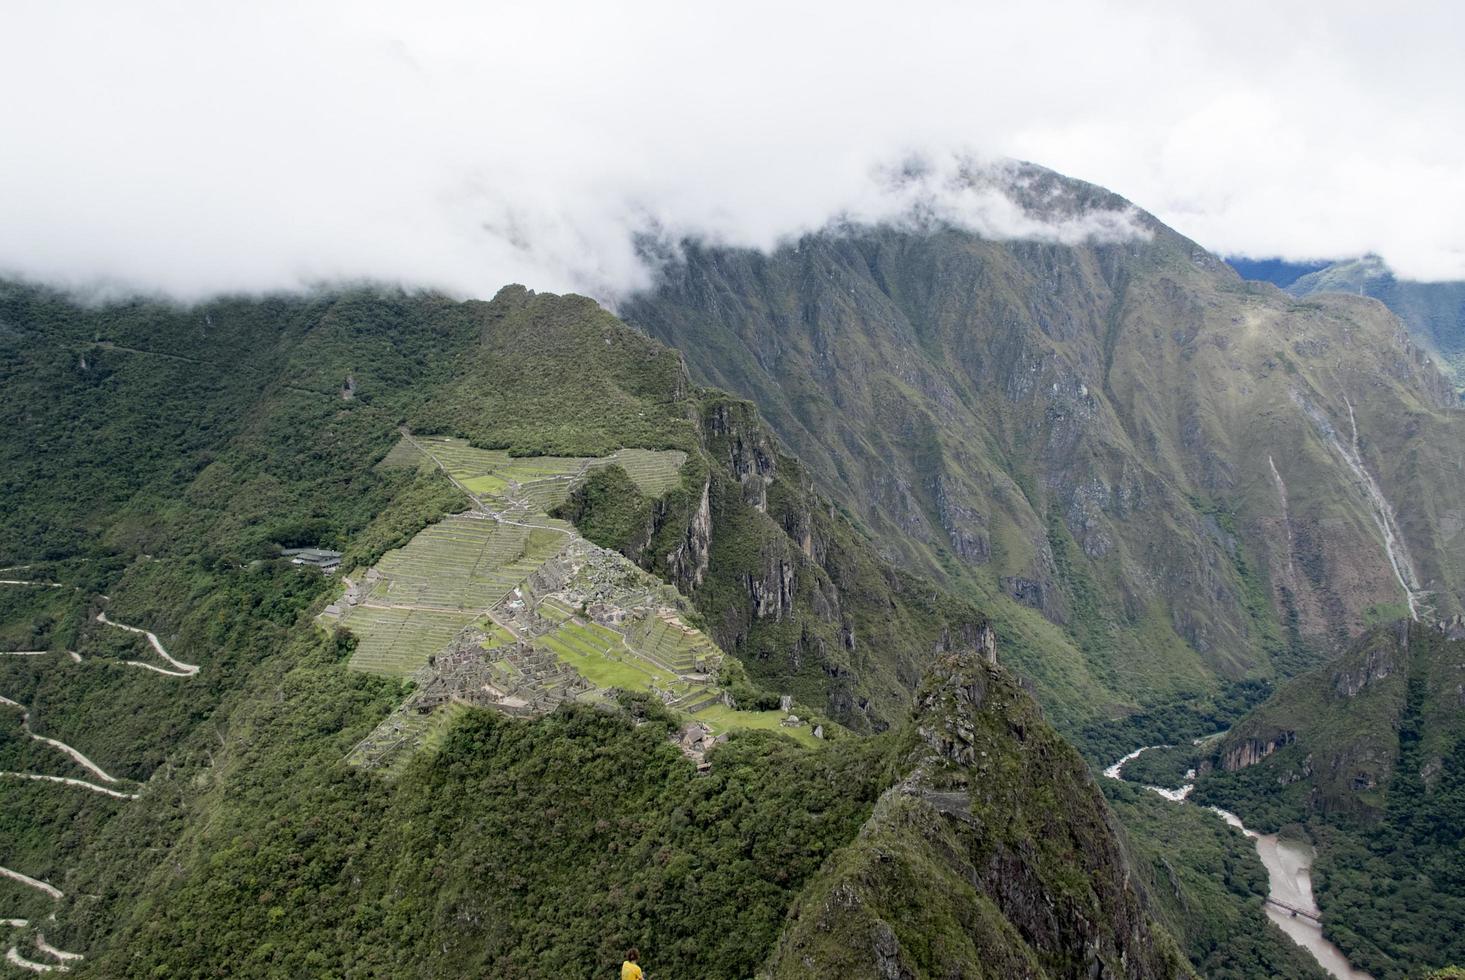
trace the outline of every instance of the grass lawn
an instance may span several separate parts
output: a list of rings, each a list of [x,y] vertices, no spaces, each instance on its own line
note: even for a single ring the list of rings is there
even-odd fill
[[[459,480],[469,491],[476,494],[500,495],[507,486],[507,482],[500,477],[489,474]]]
[[[718,702],[703,709],[691,717],[707,725],[716,733],[740,729],[758,729],[782,733],[809,747],[817,747],[825,743],[813,735],[811,726],[806,723],[796,727],[783,727],[782,720],[786,715],[780,710],[758,711],[747,711],[735,710]]]
[[[686,686],[669,673],[643,661],[637,661],[626,651],[608,653],[591,649],[565,636],[563,628],[536,641],[596,686],[602,688],[617,687],[632,691],[649,691],[654,686],[663,689],[673,689]]]

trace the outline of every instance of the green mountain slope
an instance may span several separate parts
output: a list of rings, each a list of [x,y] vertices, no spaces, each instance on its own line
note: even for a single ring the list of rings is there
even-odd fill
[[[1398,623],[1368,632],[1338,661],[1292,680],[1195,760],[1202,773],[1193,798],[1230,809],[1262,832],[1286,828],[1312,836],[1320,850],[1314,878],[1327,932],[1357,964],[1380,977],[1413,976],[1421,968],[1465,960],[1465,867],[1459,842],[1465,833],[1465,632]]]
[[[4,405],[0,564],[17,584],[0,585],[0,739],[7,791],[0,799],[0,865],[21,875],[0,881],[0,912],[22,959],[71,965],[80,976],[585,974],[608,968],[631,942],[670,975],[747,976],[760,969],[806,883],[848,848],[906,766],[911,696],[932,659],[991,649],[985,618],[969,603],[882,559],[860,526],[820,495],[748,404],[691,385],[677,354],[627,328],[588,300],[506,289],[492,304],[374,291],[195,306],[78,307],[46,291],[6,284],[0,292]],[[831,719],[823,742],[740,723],[731,705],[718,718],[728,740],[689,752],[685,716],[644,693],[610,695],[523,719],[468,706],[427,705],[429,724],[412,730],[400,706],[428,690],[354,658],[372,632],[322,627],[321,611],[348,601],[344,582],[281,558],[281,547],[333,547],[343,552],[341,573],[397,601],[409,585],[426,611],[478,607],[508,568],[551,562],[535,535],[455,580],[460,522],[564,521],[506,505],[568,471],[576,474],[553,494],[587,537],[620,550],[658,578],[652,585],[579,543],[576,559],[614,573],[616,587],[660,595],[689,622],[671,646],[635,635],[661,658],[699,629],[730,655],[713,683],[743,709],[777,707],[780,694]],[[1101,857],[1092,886],[1074,848],[1035,855],[1021,836],[1005,838],[1006,867],[1028,875],[1027,902],[1063,899],[1043,928],[1102,938],[1097,962],[1131,954],[1159,976],[1183,973],[1125,873],[1089,779],[1013,681],[996,672],[990,682],[1004,696],[982,708],[987,741],[1004,753],[999,812],[1037,811],[1051,792],[1083,805],[1044,824]],[[535,621],[558,615],[560,664],[634,662],[583,637],[621,635],[550,598],[534,600]],[[356,749],[396,715],[407,747],[385,767],[361,765]],[[1023,938],[1054,976],[1079,975],[1080,959]],[[405,452],[403,431],[436,440],[439,468]],[[1056,764],[1022,772],[1015,731]],[[502,641],[499,624],[479,624],[483,644]],[[1122,923],[1096,902],[1122,895]],[[543,586],[535,571],[514,587],[527,595]],[[82,961],[57,960],[50,947],[86,954]]]
[[[846,229],[803,237],[769,255],[690,244],[656,289],[623,305],[622,314],[647,333],[683,350],[696,377],[752,399],[821,485],[860,519],[887,554],[983,602],[1019,668],[1062,729],[1097,745],[1109,719],[1207,698],[1230,698],[1238,682],[1290,676],[1375,620],[1406,613],[1406,582],[1426,615],[1454,613],[1464,584],[1460,482],[1465,426],[1448,386],[1389,313],[1370,301],[1331,295],[1296,301],[1265,285],[1244,283],[1220,261],[1145,215],[1148,240],[1074,245],[988,241],[955,229]],[[1080,208],[1124,206],[1114,195],[1034,169],[1031,193]]]
[[[1338,262],[1299,278],[1286,288],[1292,295],[1303,297],[1332,292],[1366,296],[1379,300],[1404,322],[1418,342],[1436,355],[1441,366],[1452,379],[1457,392],[1465,392],[1465,282],[1420,282],[1397,279],[1383,261],[1373,255],[1361,259]]]

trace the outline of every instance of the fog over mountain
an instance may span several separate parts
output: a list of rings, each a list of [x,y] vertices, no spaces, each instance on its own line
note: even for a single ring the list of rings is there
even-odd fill
[[[156,290],[184,298],[369,277],[487,297],[506,281],[585,291],[610,302],[650,281],[634,242],[643,235],[763,248],[833,221],[897,219],[911,206],[911,184],[891,179],[916,159],[927,170],[915,193],[929,212],[988,236],[1060,240],[1122,232],[1122,217],[1052,227],[992,193],[950,192],[957,160],[1028,159],[1115,189],[1211,249],[1231,254],[1327,259],[1375,251],[1405,278],[1465,278],[1465,133],[1447,124],[1463,98],[1460,15],[1452,4],[1334,5],[1328,15],[1249,2],[1207,9],[1156,3],[923,6],[923,11],[873,4],[743,4],[711,13],[669,3],[642,3],[627,11],[583,2],[505,6],[348,4],[113,4],[73,1],[12,6],[1,34],[0,271],[78,287]]]

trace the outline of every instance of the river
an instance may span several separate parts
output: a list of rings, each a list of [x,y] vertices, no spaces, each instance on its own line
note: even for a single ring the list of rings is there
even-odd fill
[[[1340,949],[1326,939],[1318,921],[1274,905],[1273,900],[1320,917],[1312,892],[1311,867],[1316,853],[1308,844],[1280,839],[1276,834],[1262,835],[1248,829],[1234,813],[1211,807],[1225,822],[1255,841],[1258,854],[1269,876],[1269,902],[1264,906],[1268,917],[1295,942],[1309,951],[1327,972],[1339,980],[1375,980],[1371,975],[1352,966]],[[1193,788],[1194,771],[1189,771],[1182,787],[1174,789],[1150,786],[1146,788],[1178,803],[1183,803]],[[1119,780],[1124,766],[1149,748],[1160,748],[1165,746],[1146,746],[1132,752],[1105,769],[1103,775]]]

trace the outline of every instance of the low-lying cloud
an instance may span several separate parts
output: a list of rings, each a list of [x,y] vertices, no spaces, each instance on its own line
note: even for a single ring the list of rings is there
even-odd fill
[[[1450,4],[1335,5],[1326,19],[1271,3],[1236,3],[1217,10],[1159,2],[992,4],[744,3],[718,9],[679,3],[96,3],[23,1],[7,8],[0,44],[0,271],[66,285],[161,291],[183,298],[366,278],[488,296],[508,280],[613,299],[650,282],[635,241],[646,233],[762,248],[835,222],[950,222],[986,235],[1071,242],[1142,234],[1127,210],[1048,214],[1021,207],[1001,185],[1011,172],[970,161],[1021,157],[1106,185],[1218,252],[1310,258],[1378,252],[1407,277],[1465,279],[1465,133],[1451,124],[1465,98],[1459,16]]]

